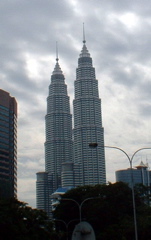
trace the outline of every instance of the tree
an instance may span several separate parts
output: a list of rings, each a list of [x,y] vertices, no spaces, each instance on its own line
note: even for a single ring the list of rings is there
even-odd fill
[[[86,201],[83,205],[81,210],[82,220],[88,221],[92,226],[94,230],[96,235],[96,239],[107,240],[115,240],[119,239],[124,240],[130,240],[134,239],[134,228],[133,211],[132,196],[131,187],[130,189],[126,183],[118,182],[113,184],[109,183],[108,185],[84,186],[80,187],[70,190],[61,198],[70,198],[76,200],[80,205],[83,200],[88,198],[97,197],[97,198]],[[151,220],[151,212],[150,207],[145,204],[136,192],[135,198],[136,204],[137,217],[139,233],[139,240],[147,239],[147,240],[151,239],[150,234]],[[63,199],[56,209],[53,216],[57,219],[61,219],[67,223],[73,219],[79,218],[79,210],[78,205],[71,201],[65,201]],[[142,223],[144,216],[146,220],[142,227]]]
[[[150,195],[151,189],[151,187],[149,186],[148,186],[141,184],[135,184],[135,190],[139,196],[142,200],[143,201],[147,204],[150,205],[150,199],[151,193]]]
[[[21,240],[19,239],[26,240],[41,240],[41,239],[45,240],[52,239],[52,240],[57,239],[55,233],[53,229],[53,223],[49,221],[47,216],[46,213],[41,210],[33,209],[26,204],[26,203],[18,201],[19,200],[12,198],[14,199],[6,199],[0,200],[0,239],[3,240],[7,239],[8,240]]]

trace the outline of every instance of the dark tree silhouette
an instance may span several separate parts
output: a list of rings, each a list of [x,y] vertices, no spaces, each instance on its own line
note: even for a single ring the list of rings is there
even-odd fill
[[[69,190],[62,198],[74,199],[76,201],[80,204],[84,199],[88,198],[92,198],[96,197],[96,199],[92,199],[85,202],[82,207],[81,211],[82,219],[87,221],[91,224],[94,229],[96,235],[96,239],[107,240],[115,240],[119,239],[124,240],[134,240],[134,228],[133,211],[132,196],[131,187],[130,189],[126,183],[118,182],[113,184],[109,183],[108,185],[84,186]],[[138,192],[136,192],[135,197],[136,205],[136,209],[138,228],[138,232],[139,240],[145,240],[143,239],[151,240],[150,226],[151,228],[151,210],[149,206],[145,204]],[[72,201],[67,201],[61,200],[60,204],[59,204],[54,213],[54,217],[57,219],[61,219],[67,223],[73,219],[79,218],[79,209],[77,204]]]
[[[17,199],[1,199],[0,202],[0,240],[13,240],[42,240],[40,239],[47,240],[53,240],[58,239],[53,229],[53,223],[49,221],[47,216],[45,212],[41,211],[42,210],[33,209],[26,204],[26,203],[18,201]]]

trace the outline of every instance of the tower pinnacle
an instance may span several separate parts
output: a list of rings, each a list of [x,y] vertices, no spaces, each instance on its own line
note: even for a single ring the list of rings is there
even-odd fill
[[[90,57],[90,55],[88,51],[85,43],[86,43],[85,37],[85,33],[84,24],[83,22],[83,47],[80,54],[80,57]]]
[[[58,42],[56,40],[56,61],[58,62],[59,61],[58,54]]]
[[[85,34],[84,23],[83,24],[83,41],[84,45],[86,42],[85,38]]]
[[[53,75],[58,74],[63,74],[61,70],[60,66],[58,62],[59,62],[58,53],[58,44],[56,41],[56,63],[53,73],[52,72]]]

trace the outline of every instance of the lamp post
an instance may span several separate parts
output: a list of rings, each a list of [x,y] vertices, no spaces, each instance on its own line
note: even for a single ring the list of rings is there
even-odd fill
[[[63,198],[60,200],[73,201],[76,205],[77,203],[77,205],[79,209],[79,221],[81,224],[82,218],[81,210],[83,205],[86,201],[96,199],[100,197],[89,197],[91,198],[87,198],[82,201],[80,205],[76,200],[69,198]]]
[[[66,229],[67,239],[68,240],[68,228],[70,223],[74,221],[78,221],[78,219],[76,219],[70,220],[67,224],[64,220],[58,219],[52,219],[55,221],[61,222],[65,225]]]
[[[134,190],[134,182],[133,175],[132,166],[132,162],[134,157],[139,151],[144,150],[151,149],[151,148],[146,148],[148,147],[141,148],[137,150],[133,153],[132,157],[131,157],[122,149],[118,147],[112,146],[100,146],[103,147],[112,149],[116,149],[124,153],[127,157],[129,161],[131,172],[131,179],[132,195],[133,211],[134,222],[135,236],[135,240],[138,240],[138,233],[137,226],[136,211],[135,197]],[[94,148],[95,148],[99,145],[96,143],[91,143],[90,142],[89,147]]]

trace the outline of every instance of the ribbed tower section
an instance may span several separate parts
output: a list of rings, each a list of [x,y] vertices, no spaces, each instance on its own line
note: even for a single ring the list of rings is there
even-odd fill
[[[77,177],[79,173],[79,178],[76,178],[76,185],[89,185],[102,184],[106,183],[105,157],[104,150],[104,130],[102,126],[101,103],[101,99],[99,98],[98,87],[98,81],[96,80],[94,67],[92,65],[92,60],[86,46],[86,42],[84,39],[82,50],[78,60],[78,68],[76,69],[75,92],[75,98],[73,102],[74,114],[74,154],[75,174]],[[90,148],[89,144],[93,142],[98,144],[97,148]]]
[[[62,175],[62,165],[66,163],[66,165],[72,164],[73,158],[73,153],[72,130],[72,117],[70,113],[69,97],[67,93],[67,86],[65,83],[65,79],[58,62],[58,58],[56,58],[56,64],[53,72],[51,76],[51,82],[49,88],[49,95],[47,98],[47,113],[45,118],[46,130],[45,154],[45,171],[48,172],[48,177],[50,185],[50,193],[54,192],[58,187],[71,186],[73,185],[73,175],[70,170],[70,173],[67,166],[67,172],[64,167]]]

